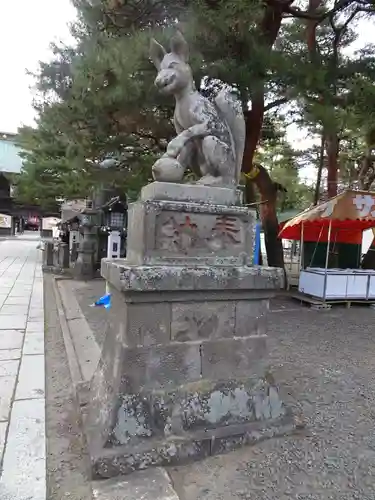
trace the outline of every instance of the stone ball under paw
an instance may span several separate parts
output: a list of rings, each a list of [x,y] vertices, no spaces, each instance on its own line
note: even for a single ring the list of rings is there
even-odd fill
[[[153,164],[152,170],[152,174],[155,181],[168,182],[178,182],[182,181],[184,174],[184,170],[183,166],[179,163],[177,159],[168,157],[162,157]]]

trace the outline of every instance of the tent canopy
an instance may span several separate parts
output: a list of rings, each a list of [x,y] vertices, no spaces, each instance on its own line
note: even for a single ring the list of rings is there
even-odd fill
[[[354,243],[361,243],[362,231],[375,226],[375,192],[348,190],[321,204],[308,209],[282,225],[279,235],[280,238],[295,240],[300,240],[302,235],[304,241],[327,241],[328,237],[328,229],[331,224],[331,241]]]

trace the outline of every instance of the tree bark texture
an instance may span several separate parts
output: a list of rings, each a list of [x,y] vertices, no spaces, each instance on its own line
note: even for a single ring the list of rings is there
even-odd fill
[[[339,140],[336,132],[332,133],[333,134],[328,134],[326,140],[327,162],[327,187],[328,197],[331,198],[337,195],[338,178],[339,164],[338,158],[339,154]]]
[[[254,192],[251,185],[253,182],[260,194],[261,203],[259,211],[265,238],[268,266],[284,268],[284,260],[282,242],[278,237],[279,225],[277,217],[276,206],[278,187],[272,180],[266,169],[260,165],[254,165],[254,157],[261,133],[265,111],[264,92],[264,85],[260,78],[259,84],[251,97],[251,110],[246,113],[246,138],[242,169],[246,176],[246,184],[245,195],[247,203],[254,203]],[[267,50],[271,51],[280,29],[282,20],[283,10],[286,4],[269,0],[266,4],[263,19],[260,25],[260,41]],[[292,4],[291,0],[288,5]]]
[[[338,169],[339,165],[338,161],[339,151],[339,143],[337,131],[332,131],[326,134],[327,166],[327,190],[329,199],[337,195]],[[312,65],[316,67],[317,65],[321,64],[321,57],[316,36],[316,31],[320,21],[309,19],[306,22],[306,38],[309,55]],[[341,34],[336,33],[333,42],[333,49],[334,55],[332,59],[333,69],[334,71],[337,67],[338,61],[338,45]],[[314,15],[323,4],[323,0],[309,0],[308,11],[309,15]],[[325,124],[323,123],[323,129],[325,129]],[[332,93],[335,93],[334,88]],[[323,96],[320,100],[323,101]]]
[[[323,132],[322,131],[321,140],[321,141],[319,153],[319,162],[318,166],[317,179],[315,188],[313,205],[316,206],[318,203],[320,199],[320,193],[321,183],[322,173],[324,165],[325,149],[325,137]]]

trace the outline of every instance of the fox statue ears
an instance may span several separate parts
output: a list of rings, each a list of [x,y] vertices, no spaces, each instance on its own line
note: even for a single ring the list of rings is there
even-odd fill
[[[189,58],[189,50],[188,45],[185,39],[180,31],[177,31],[175,35],[171,38],[170,43],[171,52],[175,54],[185,62],[187,62]],[[166,53],[165,48],[154,39],[152,39],[150,46],[150,57],[153,63],[159,71],[161,63]]]
[[[151,39],[150,50],[150,57],[153,63],[157,70],[161,69],[160,68],[161,63],[163,59],[166,54],[166,52],[163,46],[157,42],[154,38]]]
[[[185,63],[188,62],[189,56],[189,49],[188,44],[184,37],[180,31],[177,31],[173,37],[172,37],[170,42],[171,52],[179,56]]]

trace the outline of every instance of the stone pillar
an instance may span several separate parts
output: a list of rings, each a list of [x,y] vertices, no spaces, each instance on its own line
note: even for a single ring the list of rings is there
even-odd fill
[[[79,243],[74,243],[71,250],[70,255],[70,261],[73,265],[75,263],[78,257],[78,255]]]
[[[52,267],[54,264],[54,243],[52,242],[45,242],[43,256],[43,266],[47,268]]]
[[[58,258],[59,266],[63,269],[68,269],[70,264],[69,259],[69,245],[65,243],[59,243],[58,248]]]
[[[153,465],[172,464],[221,452],[291,429],[292,421],[267,371],[267,314],[270,298],[283,284],[283,270],[251,266],[255,218],[253,211],[239,204],[239,195],[234,190],[194,185],[180,185],[155,182],[143,189],[140,200],[129,207],[128,246],[127,259],[102,260],[102,276],[108,281],[113,304],[109,312],[109,326],[98,367],[90,384],[85,426],[94,476],[108,477]]]
[[[82,213],[82,219],[83,235],[79,246],[77,259],[74,268],[74,274],[77,279],[92,279],[95,275],[95,255],[97,243],[97,228],[95,224],[95,218],[97,215],[97,211],[92,209],[85,209]]]
[[[16,232],[16,226],[15,217],[12,217],[11,228],[11,235],[14,236],[15,236]]]

